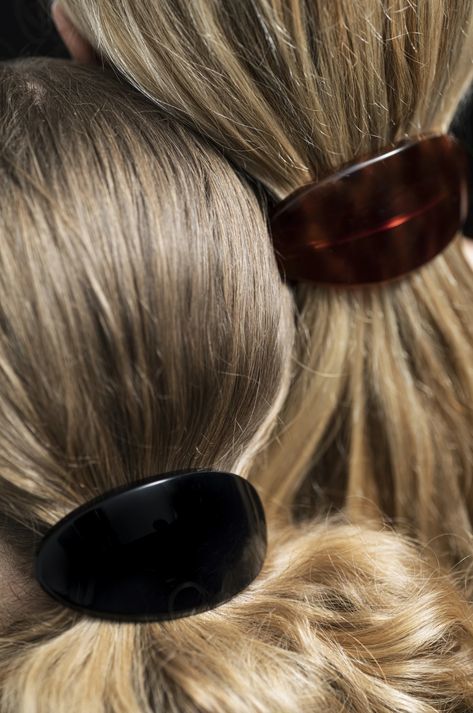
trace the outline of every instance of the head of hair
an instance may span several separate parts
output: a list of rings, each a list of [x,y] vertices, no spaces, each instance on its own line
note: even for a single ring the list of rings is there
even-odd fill
[[[0,173],[2,186],[0,220],[0,509],[3,541],[16,556],[8,587],[17,595],[17,606],[0,632],[0,708],[3,713],[227,713],[311,710],[393,713],[461,712],[473,706],[473,633],[470,609],[453,582],[422,553],[390,532],[326,522],[272,529],[270,552],[263,573],[247,590],[216,610],[175,622],[133,625],[92,620],[43,597],[31,586],[33,553],[41,535],[68,511],[110,488],[156,472],[191,466],[219,467],[246,474],[274,426],[287,391],[293,333],[293,302],[279,277],[262,213],[253,191],[219,154],[193,135],[166,120],[158,110],[109,75],[65,63],[26,61],[0,68]]]
[[[37,524],[51,522],[77,502],[113,483],[119,485],[157,473],[184,468],[208,466],[245,474],[286,392],[293,335],[292,298],[280,280],[260,207],[252,190],[218,154],[164,118],[141,97],[99,72],[87,91],[88,70],[44,63],[7,65],[0,67],[2,209],[0,227],[3,238],[0,260],[0,373],[2,394],[0,448],[2,482],[24,490],[24,506],[36,513]],[[13,518],[18,513],[3,499]]]
[[[216,0],[159,0],[147,4],[124,0],[60,0],[72,19],[102,56],[164,110],[207,137],[278,200],[308,181],[324,177],[342,164],[423,132],[445,132],[462,95],[472,78],[473,10],[472,0],[439,0],[428,4],[420,0],[332,0]],[[251,471],[251,477],[272,497],[267,507],[292,508],[299,518],[339,506],[361,519],[378,514],[434,544],[439,554],[454,563],[471,559],[473,536],[473,461],[471,429],[473,422],[473,347],[471,272],[457,242],[423,269],[393,284],[349,291],[302,285],[294,289],[298,315],[296,366],[277,437]]]

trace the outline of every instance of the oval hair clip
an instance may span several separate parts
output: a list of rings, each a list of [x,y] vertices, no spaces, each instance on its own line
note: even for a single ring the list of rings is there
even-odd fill
[[[312,183],[297,190],[276,206],[271,217],[272,238],[281,271],[287,279],[339,286],[355,286],[386,282],[400,277],[426,264],[447,247],[465,223],[468,211],[468,155],[459,142],[451,136],[441,135],[404,142],[378,156],[348,166],[318,183]]]
[[[212,609],[229,600],[248,586],[260,572],[266,554],[266,523],[262,504],[254,487],[246,480],[234,474],[195,470],[159,475],[107,493],[72,512],[51,528],[41,543],[36,562],[36,577],[45,591],[62,604],[90,615],[118,621],[162,621],[190,615]]]

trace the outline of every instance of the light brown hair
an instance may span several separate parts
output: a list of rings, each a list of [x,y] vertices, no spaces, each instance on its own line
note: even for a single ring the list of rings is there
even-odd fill
[[[281,198],[308,180],[320,178],[345,162],[377,150],[405,137],[429,131],[446,132],[458,102],[472,77],[472,0],[364,0],[358,3],[351,0],[157,0],[149,4],[132,0],[62,0],[62,4],[99,53],[167,112],[211,139],[230,159],[260,182],[272,197]],[[300,318],[294,376],[277,440],[250,473],[265,491],[267,507],[283,508],[293,504],[299,517],[339,506],[362,519],[381,510],[389,520],[434,544],[439,554],[469,570],[472,551],[473,476],[473,337],[471,272],[456,243],[428,266],[393,285],[348,292],[304,285],[294,289]]]
[[[391,533],[329,521],[283,529],[272,524],[269,555],[262,575],[241,595],[214,611],[169,623],[133,625],[100,622],[67,610],[32,588],[32,558],[41,534],[66,512],[109,488],[158,471],[195,465],[226,468],[245,474],[274,426],[287,391],[294,326],[292,297],[279,278],[260,207],[252,190],[212,148],[163,118],[162,114],[109,76],[65,63],[42,61],[0,67],[0,204],[0,509],[3,537],[22,571],[22,582],[12,572],[8,586],[16,593],[19,603],[0,633],[0,710],[4,713],[284,713],[319,710],[388,713],[462,713],[473,706],[473,631],[470,607],[428,557]]]

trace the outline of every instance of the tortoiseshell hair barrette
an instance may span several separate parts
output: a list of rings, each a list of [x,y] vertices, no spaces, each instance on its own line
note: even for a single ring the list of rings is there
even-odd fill
[[[450,135],[431,135],[402,142],[378,155],[349,165],[321,181],[301,187],[277,205],[271,215],[271,233],[280,269],[286,279],[336,286],[360,286],[387,282],[401,277],[428,263],[446,248],[462,228],[467,218],[469,162],[466,149]]]

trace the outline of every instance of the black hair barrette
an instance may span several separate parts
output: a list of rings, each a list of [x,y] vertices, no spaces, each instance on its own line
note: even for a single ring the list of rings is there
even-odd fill
[[[64,605],[103,619],[129,622],[169,620],[210,610],[231,599],[249,585],[259,575],[266,553],[266,525],[264,511],[257,492],[248,481],[238,475],[208,470],[192,470],[158,475],[125,487],[112,490],[73,511],[51,528],[42,540],[36,559],[36,577],[45,591]]]

